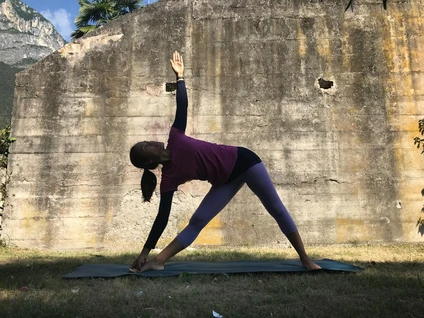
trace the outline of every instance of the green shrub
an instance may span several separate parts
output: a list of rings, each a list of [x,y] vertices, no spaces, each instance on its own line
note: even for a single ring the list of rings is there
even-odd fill
[[[417,145],[418,150],[422,144],[422,147],[423,149],[421,153],[423,154],[424,152],[424,138],[416,137],[414,139],[414,145]],[[419,119],[418,125],[419,131],[424,137],[424,118],[420,120]]]
[[[5,168],[7,165],[8,156],[9,152],[9,148],[10,146],[16,139],[10,137],[10,125],[7,125],[7,126],[0,130],[0,166]]]

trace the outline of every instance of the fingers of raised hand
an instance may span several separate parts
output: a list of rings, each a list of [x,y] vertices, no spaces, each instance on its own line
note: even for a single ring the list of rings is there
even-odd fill
[[[180,55],[176,50],[173,54],[173,60],[174,62],[178,62],[182,63],[183,62],[183,58],[182,55]]]

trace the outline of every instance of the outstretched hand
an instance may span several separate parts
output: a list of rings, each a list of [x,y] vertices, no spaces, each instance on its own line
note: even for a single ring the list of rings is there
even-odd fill
[[[183,58],[176,50],[173,54],[171,61],[170,59],[171,65],[173,70],[177,76],[183,76],[184,72],[184,67]]]
[[[142,251],[138,257],[134,260],[129,269],[132,272],[137,272],[141,270],[141,269],[146,263],[148,259],[148,252]]]

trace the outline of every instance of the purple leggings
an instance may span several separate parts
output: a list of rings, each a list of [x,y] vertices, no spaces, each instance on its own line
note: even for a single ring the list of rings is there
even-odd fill
[[[224,208],[241,188],[246,183],[251,190],[256,194],[266,209],[277,222],[282,232],[285,234],[291,233],[296,231],[296,225],[278,195],[267,171],[263,163],[261,162],[249,168],[249,169],[230,183],[218,186],[212,186],[210,190],[203,200],[198,208],[191,218],[188,225],[178,234],[177,238],[184,247],[188,247],[196,238],[204,227]]]

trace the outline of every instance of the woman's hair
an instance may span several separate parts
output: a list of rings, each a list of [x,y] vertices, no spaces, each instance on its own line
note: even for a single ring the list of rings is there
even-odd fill
[[[152,196],[157,184],[157,180],[156,175],[149,170],[144,168],[144,172],[141,179],[141,189],[144,202],[150,202],[150,200]]]
[[[145,164],[142,154],[141,143],[137,143],[131,148],[130,153],[130,160],[133,165],[138,168],[145,169],[141,179],[141,189],[144,202],[148,201],[149,203],[157,184],[157,180],[156,175],[148,169],[154,169],[158,167],[158,163]]]

